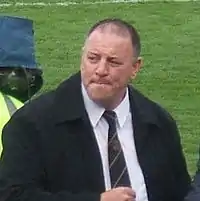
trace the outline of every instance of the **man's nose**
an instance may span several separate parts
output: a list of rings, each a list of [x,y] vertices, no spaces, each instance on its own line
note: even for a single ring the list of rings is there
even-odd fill
[[[108,66],[106,60],[102,60],[104,59],[100,60],[100,61],[97,66],[96,71],[96,73],[100,75],[104,75],[108,74]]]

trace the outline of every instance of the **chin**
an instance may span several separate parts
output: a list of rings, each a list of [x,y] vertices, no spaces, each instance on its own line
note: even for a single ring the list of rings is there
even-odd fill
[[[101,102],[106,100],[110,98],[111,96],[111,92],[107,90],[95,89],[89,89],[88,92],[88,94],[90,98],[91,99],[96,102]]]

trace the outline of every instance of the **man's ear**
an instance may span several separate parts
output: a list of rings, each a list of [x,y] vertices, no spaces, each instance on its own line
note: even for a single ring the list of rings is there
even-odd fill
[[[82,46],[81,51],[82,49],[82,53],[84,51],[85,47],[86,46]]]
[[[82,59],[85,49],[85,46],[82,46],[80,53],[81,59]]]
[[[136,62],[133,63],[133,67],[132,74],[131,78],[134,79],[135,79],[135,78],[137,74],[141,68],[143,63],[142,57],[138,57]]]

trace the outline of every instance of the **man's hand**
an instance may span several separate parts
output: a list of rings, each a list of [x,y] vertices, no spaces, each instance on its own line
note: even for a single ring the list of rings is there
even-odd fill
[[[119,187],[112,189],[101,194],[101,200],[99,201],[135,201],[136,199],[136,194],[131,188],[127,187]]]

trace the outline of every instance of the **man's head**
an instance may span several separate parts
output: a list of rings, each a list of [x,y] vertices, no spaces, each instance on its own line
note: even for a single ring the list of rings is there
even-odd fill
[[[42,71],[34,69],[31,69],[27,68],[27,69],[20,67],[1,67],[0,70],[0,91],[16,98],[22,102],[26,102],[28,100],[38,92],[41,88],[43,84],[43,82]]]
[[[131,79],[134,79],[141,66],[141,59],[139,58],[141,46],[140,45],[140,39],[138,34],[134,27],[127,23],[119,19],[106,19],[95,24],[90,30],[86,39],[83,49],[81,64],[81,70],[82,80],[85,87],[90,98],[97,103],[111,109],[115,108],[121,101],[125,94],[126,88]]]
[[[28,100],[40,90],[43,84],[42,69],[38,68],[38,65],[35,58],[34,32],[33,27],[33,21],[29,19],[19,17],[7,16],[0,16],[0,90],[4,93],[13,96],[18,99],[24,102]]]

